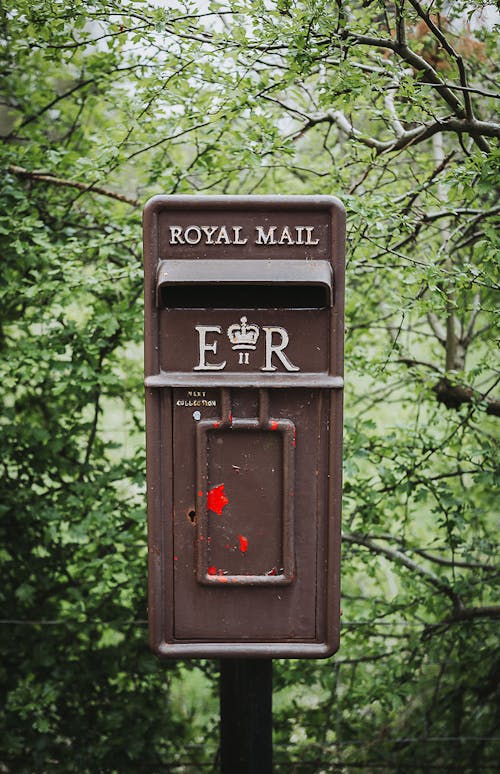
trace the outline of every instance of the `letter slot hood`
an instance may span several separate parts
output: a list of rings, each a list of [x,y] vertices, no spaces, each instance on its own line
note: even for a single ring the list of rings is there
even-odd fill
[[[330,262],[321,260],[261,260],[257,259],[243,260],[219,259],[167,260],[159,261],[157,277],[157,302],[159,306],[174,308],[321,308],[333,306],[333,276]]]

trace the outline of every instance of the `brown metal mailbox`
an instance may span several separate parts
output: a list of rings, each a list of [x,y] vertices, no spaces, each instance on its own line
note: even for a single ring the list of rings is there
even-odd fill
[[[151,646],[158,655],[177,657],[326,657],[338,648],[341,479],[344,261],[345,216],[342,204],[333,197],[156,196],[147,203],[144,216],[145,281],[145,347],[149,560],[149,613]]]

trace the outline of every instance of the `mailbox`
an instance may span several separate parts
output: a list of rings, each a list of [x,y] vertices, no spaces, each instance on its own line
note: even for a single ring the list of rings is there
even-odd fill
[[[151,647],[163,657],[326,657],[338,648],[339,621],[344,261],[345,218],[342,203],[328,196],[156,196],[146,204],[144,219],[145,273],[145,346],[149,567],[149,614]]]

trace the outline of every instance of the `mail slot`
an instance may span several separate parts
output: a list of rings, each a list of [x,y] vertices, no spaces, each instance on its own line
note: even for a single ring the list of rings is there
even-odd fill
[[[338,649],[339,621],[344,269],[345,216],[342,204],[335,197],[156,196],[147,203],[144,215],[145,286],[145,365],[147,449],[150,643],[156,654],[166,657],[326,657]]]

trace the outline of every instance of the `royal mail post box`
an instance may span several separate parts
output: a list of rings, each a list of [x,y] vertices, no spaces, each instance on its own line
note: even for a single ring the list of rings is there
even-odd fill
[[[159,655],[177,657],[325,657],[338,648],[340,545],[344,260],[344,208],[334,197],[156,196],[146,204],[144,222],[145,266],[145,347],[149,561],[149,611],[151,646]]]

